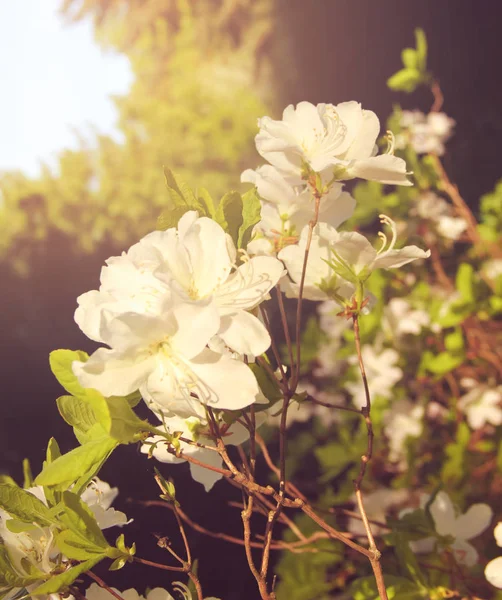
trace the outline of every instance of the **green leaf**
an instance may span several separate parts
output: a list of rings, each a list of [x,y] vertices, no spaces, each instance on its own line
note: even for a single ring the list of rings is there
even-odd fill
[[[32,494],[17,486],[9,484],[0,484],[0,507],[13,517],[22,521],[29,522],[35,522],[41,525],[48,525],[54,522],[54,519],[49,508],[40,500]]]
[[[447,350],[453,353],[460,351],[464,349],[464,339],[462,330],[459,326],[454,331],[450,333],[445,336],[445,345]]]
[[[58,444],[55,438],[51,437],[48,443],[46,454],[46,464],[50,464],[62,455]]]
[[[388,87],[394,91],[403,91],[409,93],[413,92],[421,82],[422,78],[420,72],[415,69],[404,68],[396,73],[387,80]]]
[[[396,551],[395,553],[402,568],[410,577],[415,583],[421,587],[426,587],[426,581],[418,562],[415,554],[411,549],[408,540],[402,535],[398,535],[396,539],[395,547]]]
[[[475,302],[474,283],[474,269],[472,265],[467,263],[461,263],[458,268],[456,276],[456,287],[460,294],[464,302],[469,303]]]
[[[109,546],[95,518],[93,513],[86,503],[77,495],[69,491],[65,491],[62,495],[62,504],[65,510],[60,514],[60,519],[73,533],[84,534],[87,542],[96,548],[104,550]]]
[[[193,191],[181,178],[168,168],[164,167],[164,173],[166,180],[167,188],[174,206],[181,206],[185,205],[190,210],[198,210],[203,212],[203,208]],[[203,214],[199,214],[199,216],[204,216]]]
[[[138,441],[142,432],[149,431],[151,427],[147,422],[142,420],[135,414],[126,398],[122,397],[113,397],[106,400],[111,420],[111,426],[109,430],[110,436],[122,443],[130,443]]]
[[[197,196],[199,201],[203,206],[205,210],[208,217],[214,217],[216,209],[215,208],[215,204],[213,199],[210,194],[205,188],[202,187],[197,189]]]
[[[75,560],[87,560],[94,557],[103,555],[103,549],[86,542],[86,537],[69,530],[65,530],[56,535],[56,543],[59,550],[68,558]]]
[[[6,586],[13,587],[23,587],[37,580],[37,576],[22,577],[17,573],[11,563],[10,557],[6,547],[0,543],[0,587]]]
[[[34,590],[31,594],[33,596],[46,595],[56,593],[64,589],[73,583],[78,576],[88,571],[102,560],[106,555],[100,555],[85,561],[72,567],[66,571],[52,577]]]
[[[253,372],[257,380],[259,386],[262,392],[269,402],[270,404],[264,407],[268,409],[272,405],[281,400],[283,396],[278,380],[274,377],[263,367],[259,363],[255,362],[248,365]],[[255,406],[259,409],[259,404]]]
[[[384,579],[389,600],[417,600],[429,598],[428,590],[405,578],[392,575],[385,575]],[[380,596],[377,589],[375,579],[372,575],[355,580],[350,587],[350,597],[354,600],[379,600]]]
[[[417,67],[420,72],[424,73],[426,72],[427,58],[427,53],[428,49],[426,36],[424,31],[420,28],[416,28],[415,31],[416,47]]]
[[[447,459],[443,464],[441,472],[441,479],[445,482],[460,482],[466,475],[467,471],[465,461],[467,449],[471,437],[471,433],[469,427],[465,422],[461,422],[458,427],[455,441],[446,445],[445,452]]]
[[[451,371],[461,365],[464,361],[464,354],[452,354],[446,351],[435,355],[427,351],[423,354],[420,368],[426,369],[428,371],[437,375],[443,375]]]
[[[11,485],[12,485],[17,487],[18,485],[14,479],[8,475],[2,474],[0,474],[0,484]]]
[[[50,486],[53,485],[64,486],[69,484],[84,476],[95,467],[104,461],[108,457],[118,444],[117,441],[109,437],[105,437],[100,439],[92,440],[83,445],[72,450],[56,459],[53,463],[46,465],[34,482],[38,485]]]
[[[107,399],[96,390],[81,387],[71,370],[72,363],[76,360],[84,362],[88,360],[88,355],[80,351],[58,350],[51,353],[50,357],[51,367],[58,380],[74,397],[68,396],[63,396],[58,399],[58,407],[64,419],[74,427],[75,433],[80,442],[85,444],[92,440],[102,439],[106,433],[121,443],[129,443],[137,441],[140,432],[149,430],[149,425],[137,417],[132,408],[128,397],[111,397]]]
[[[156,226],[157,230],[164,231],[171,228],[176,228],[180,220],[186,212],[192,210],[189,206],[184,205],[182,206],[176,206],[162,211],[157,220]]]
[[[502,471],[502,442],[499,446],[496,460],[497,462],[497,467],[499,471]]]
[[[74,361],[87,362],[88,356],[84,351],[74,351],[61,349],[51,352],[50,357],[50,365],[53,373],[61,385],[71,394],[82,400],[87,401],[91,405],[97,421],[103,426],[106,431],[109,431],[111,427],[111,419],[105,398],[98,391],[91,389],[82,387],[73,373],[71,367]]]
[[[23,469],[23,477],[24,479],[23,488],[29,488],[33,486],[33,477],[30,465],[29,459],[25,458],[22,463]]]
[[[228,233],[229,233],[236,247],[238,247],[240,232],[243,222],[243,200],[240,194],[234,190],[224,195],[218,205],[215,215],[215,221]]]
[[[413,541],[436,535],[434,524],[428,516],[425,510],[421,509],[417,509],[403,515],[398,519],[394,519],[390,517],[387,519],[388,523],[392,530],[391,534],[385,536],[386,541],[393,545],[398,544],[400,539],[404,539],[408,541]]]
[[[242,211],[242,223],[239,229],[237,248],[246,248],[250,240],[254,226],[261,220],[261,203],[256,188],[252,188],[245,193],[242,197],[242,202],[243,206]]]
[[[81,437],[87,442],[85,434],[89,432],[97,422],[96,417],[91,405],[89,403],[74,396],[69,396],[65,395],[58,398],[56,402],[59,411],[64,420],[73,427],[80,442],[83,443]]]
[[[406,48],[402,51],[401,55],[404,66],[409,69],[419,70],[418,63],[418,58],[417,54],[415,50],[411,48]]]

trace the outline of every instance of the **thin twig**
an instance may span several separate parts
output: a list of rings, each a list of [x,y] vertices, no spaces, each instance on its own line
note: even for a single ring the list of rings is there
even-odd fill
[[[167,565],[161,563],[157,563],[146,559],[142,559],[138,557],[134,556],[132,561],[135,562],[163,570],[175,572],[187,572],[183,567],[179,567]]]
[[[105,583],[103,579],[102,579],[97,575],[91,571],[86,571],[86,575],[87,575],[92,579],[102,588],[106,590],[113,596],[118,600],[124,600],[124,598],[117,592],[112,588]]]
[[[296,366],[294,366],[293,351],[293,347],[286,313],[281,289],[279,284],[277,284],[276,287],[277,298],[280,312],[283,329],[289,356],[291,373]]]
[[[303,294],[305,282],[306,272],[310,249],[314,229],[318,221],[321,197],[320,192],[315,192],[315,200],[314,217],[309,223],[309,227],[305,251],[298,298],[296,316],[295,339],[296,337],[296,367],[290,389],[293,393],[295,391],[299,381],[301,357],[301,341],[300,336],[302,320],[302,316]]]
[[[359,473],[354,482],[356,497],[365,530],[368,538],[370,554],[369,558],[374,575],[381,600],[388,600],[385,584],[381,567],[380,560],[381,555],[375,543],[371,528],[364,506],[361,491],[361,484],[364,477],[367,465],[371,459],[373,450],[373,429],[371,419],[371,398],[361,350],[360,334],[358,317],[357,313],[353,315],[353,324],[357,356],[365,393],[366,405],[362,407],[361,412],[364,417],[367,429],[367,447],[366,452],[361,458],[361,464]]]

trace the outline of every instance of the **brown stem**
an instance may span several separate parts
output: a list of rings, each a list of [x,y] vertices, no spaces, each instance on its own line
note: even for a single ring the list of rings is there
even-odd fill
[[[192,570],[191,569],[188,573],[189,578],[190,578],[194,585],[196,589],[197,595],[197,600],[204,600],[202,588],[200,582],[198,578]]]
[[[354,483],[356,491],[359,489],[365,474],[367,464],[371,460],[373,448],[373,429],[370,415],[371,411],[371,400],[370,393],[361,350],[360,334],[358,316],[354,314],[353,319],[353,323],[357,356],[365,394],[366,405],[361,409],[361,413],[363,416],[366,424],[368,437],[367,448],[366,452],[361,458],[361,464],[359,473]]]
[[[275,342],[274,338],[272,334],[272,330],[269,317],[264,308],[260,305],[260,310],[267,329],[269,333],[271,341],[271,348],[276,362],[280,371],[281,377],[281,387],[285,388],[287,385],[287,378],[281,358],[280,353]],[[275,379],[275,373],[274,376]]]
[[[325,531],[329,534],[330,537],[342,542],[349,547],[370,559],[370,561],[373,557],[373,552],[354,542],[346,536],[332,527],[314,511],[311,505],[304,503],[301,509],[306,514]]]
[[[286,313],[281,289],[279,284],[277,284],[276,289],[277,296],[282,325],[287,346],[291,372],[293,372],[294,367],[293,351],[293,347]]]
[[[472,243],[478,245],[480,244],[481,239],[477,229],[477,222],[472,212],[465,201],[462,197],[456,185],[452,183],[439,158],[435,155],[430,155],[433,157],[435,169],[440,181],[442,189],[448,194],[459,214],[464,218],[467,223],[467,232]]]
[[[316,399],[310,395],[307,395],[307,400],[314,404],[332,409],[343,410],[356,413],[356,414],[361,415],[361,411],[355,408],[347,406],[336,404],[321,401]]]
[[[357,356],[365,393],[366,405],[360,410],[363,416],[367,427],[367,447],[366,452],[361,458],[361,464],[359,473],[354,482],[355,492],[359,510],[361,514],[364,527],[368,538],[370,554],[369,558],[374,575],[381,600],[388,600],[380,562],[379,561],[381,555],[377,548],[371,528],[364,506],[360,487],[365,474],[367,465],[371,459],[373,450],[373,428],[371,420],[371,398],[361,350],[359,323],[357,314],[353,314],[353,322],[355,341]]]
[[[444,101],[444,97],[438,80],[433,80],[431,84],[431,91],[433,95],[434,100],[432,105],[429,112],[439,112],[441,109]]]
[[[186,572],[183,567],[179,567],[167,565],[161,563],[157,563],[149,560],[140,558],[135,556],[132,561],[135,562],[163,570],[175,572]]]
[[[124,600],[124,598],[117,592],[112,588],[105,583],[99,576],[95,574],[91,571],[86,571],[86,574],[92,579],[102,588],[106,590],[113,596],[118,600]]]
[[[296,316],[296,326],[295,330],[296,344],[296,367],[292,384],[291,382],[290,390],[294,393],[298,384],[300,371],[301,353],[301,344],[300,335],[302,319],[302,311],[303,295],[305,280],[307,266],[314,228],[318,222],[321,197],[320,192],[315,192],[315,202],[314,217],[309,223],[308,235],[305,249],[303,265],[299,289]]]
[[[257,569],[252,556],[251,535],[250,519],[252,515],[254,498],[249,494],[246,508],[241,513],[244,530],[244,538],[245,552],[249,567],[257,583],[262,600],[271,600],[271,596],[268,592],[266,581],[265,579]]]

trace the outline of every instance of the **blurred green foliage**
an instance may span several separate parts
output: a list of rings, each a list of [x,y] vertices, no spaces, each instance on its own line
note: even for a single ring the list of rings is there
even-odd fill
[[[217,197],[238,185],[240,171],[257,161],[252,141],[256,131],[256,118],[266,113],[265,101],[273,95],[268,43],[272,17],[270,0],[231,2],[220,0],[131,0],[127,2],[92,0],[81,2],[65,0],[61,11],[70,19],[94,17],[97,40],[102,44],[124,52],[130,60],[135,79],[127,96],[115,98],[121,141],[116,141],[108,136],[98,134],[91,146],[82,141],[79,150],[62,150],[56,170],[44,167],[40,178],[30,178],[20,172],[5,173],[0,178],[0,260],[7,260],[20,273],[29,273],[31,260],[52,229],[66,236],[77,253],[90,253],[103,244],[120,248],[155,228],[156,219],[168,199],[162,170],[164,165],[172,167],[188,182],[206,187]]]

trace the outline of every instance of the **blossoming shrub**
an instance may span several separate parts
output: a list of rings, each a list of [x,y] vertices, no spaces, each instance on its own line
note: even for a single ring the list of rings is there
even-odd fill
[[[6,598],[55,594],[100,600],[103,596],[136,599],[139,592],[114,590],[91,570],[105,560],[113,571],[135,562],[178,574],[190,585],[178,581],[173,594],[204,599],[186,529],[191,527],[239,546],[245,554],[261,599],[502,597],[500,563],[491,532],[500,546],[500,520],[502,408],[500,329],[496,320],[502,309],[501,249],[498,229],[502,212],[498,192],[483,198],[479,225],[439,161],[454,122],[439,111],[439,88],[426,69],[425,37],[417,32],[417,48],[403,52],[405,68],[388,82],[394,88],[410,91],[420,84],[430,85],[437,99],[429,116],[397,110],[391,119],[397,134],[387,133],[380,152],[378,116],[356,103],[287,106],[281,120],[261,118],[255,146],[267,164],[243,172],[241,181],[254,184],[246,193],[229,192],[216,203],[206,189],[192,189],[167,168],[168,203],[157,227],[120,256],[109,258],[101,272],[100,287],[79,296],[75,320],[85,335],[101,345],[90,357],[82,351],[56,350],[50,355],[51,370],[67,393],[56,400],[63,419],[72,426],[79,445],[63,455],[52,438],[42,470],[33,480],[27,465],[24,487],[5,476],[0,483],[0,588]],[[180,547],[158,537],[168,560],[159,564],[139,556],[126,531],[110,544],[101,529],[127,525],[127,517],[109,507],[117,492],[96,477],[109,456],[129,444],[139,445],[146,461],[153,460],[160,497],[173,512]],[[208,492],[221,478],[242,490],[242,538],[206,530],[187,516],[176,497],[174,464],[188,462],[192,478]],[[172,593],[144,582],[141,599],[173,598]],[[80,576],[85,574],[96,582],[85,591]],[[140,418],[135,409],[143,401],[149,418]],[[274,565],[271,552],[282,551]],[[371,229],[378,217],[377,236]]]

